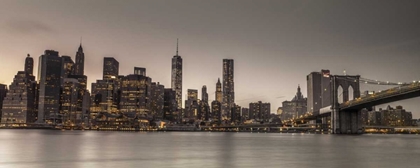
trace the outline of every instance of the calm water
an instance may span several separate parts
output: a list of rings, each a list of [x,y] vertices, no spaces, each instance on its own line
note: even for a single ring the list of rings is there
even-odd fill
[[[379,167],[384,168],[407,167],[420,168],[420,135],[375,135],[345,136],[302,134],[246,133],[170,132],[150,133],[128,132],[65,131],[39,130],[0,130],[0,167],[26,168],[57,167],[62,168],[67,167],[74,168],[78,167],[95,168],[108,167],[112,168],[139,167],[145,168],[172,167],[213,168],[220,167],[256,167],[271,167],[275,168],[284,167],[290,168],[315,167]]]

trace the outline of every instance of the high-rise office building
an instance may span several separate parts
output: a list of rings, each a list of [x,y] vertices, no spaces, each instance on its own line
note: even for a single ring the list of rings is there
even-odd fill
[[[235,100],[234,83],[234,60],[232,59],[223,59],[223,93],[222,112],[222,117],[227,119],[228,120],[229,120],[231,116],[230,112],[232,107],[234,107]]]
[[[187,118],[193,119],[197,119],[198,113],[198,104],[199,106],[198,97],[198,91],[194,89],[188,89],[187,92],[187,97],[185,101],[185,112],[184,117]]]
[[[221,103],[222,103],[223,99],[222,86],[221,88],[220,78],[218,78],[218,80],[216,84],[215,100]]]
[[[66,126],[73,126],[78,125],[82,123],[82,114],[81,107],[79,110],[78,107],[79,106],[78,99],[80,86],[79,88],[79,82],[77,79],[69,78],[64,78],[62,85],[62,89],[60,97],[60,114],[56,122],[61,123]]]
[[[62,59],[57,51],[51,50],[46,50],[43,55],[39,57],[39,66],[38,70],[39,74],[39,93],[38,118],[38,122],[55,123],[57,118],[58,118],[59,108],[60,93],[61,81]]]
[[[182,60],[181,56],[178,55],[178,39],[177,41],[177,46],[176,55],[172,58],[171,77],[171,87],[176,93],[176,98],[178,105],[178,110],[181,111],[182,107]]]
[[[104,58],[103,67],[103,80],[114,79],[118,77],[119,73],[119,63],[115,58],[111,57],[106,57]]]
[[[121,97],[119,106],[120,108],[120,112],[125,113],[134,112],[137,114],[146,114],[151,115],[149,110],[150,110],[151,85],[151,78],[141,75],[137,75],[131,74],[133,75],[128,75],[122,78],[121,93]]]
[[[75,59],[76,61],[74,65],[73,72],[74,75],[84,75],[84,66],[85,56],[83,50],[82,45],[81,43],[76,54]]]
[[[134,74],[139,75],[147,76],[146,75],[146,68],[140,67],[134,67]]]
[[[32,57],[30,57],[30,54],[27,54],[27,56],[25,60],[25,64],[24,71],[28,73],[30,76],[34,74],[33,73],[34,61]]]
[[[330,71],[328,70],[321,70],[321,72],[313,72],[308,75],[307,76],[307,92],[308,96],[307,101],[307,112],[316,114],[317,113],[318,113],[321,108],[331,105],[331,90],[330,92],[331,86]]]
[[[174,90],[171,89],[173,88],[165,88],[164,91],[164,110],[163,108],[164,114],[164,119],[174,122],[178,122],[181,120],[178,118],[177,109],[178,109],[176,99],[176,94]]]
[[[61,83],[63,83],[64,78],[69,78],[67,77],[73,73],[74,63],[70,56],[65,56],[64,54],[62,57],[61,55],[62,60],[62,64],[61,68],[62,66],[61,75]]]
[[[202,87],[201,100],[203,102],[205,102],[205,104],[208,104],[208,97],[207,88],[205,85]]]
[[[199,111],[198,113],[198,117],[197,118],[203,121],[208,121],[210,120],[212,116],[210,115],[212,115],[210,109],[210,107],[208,103],[203,101],[199,101],[198,109]]]
[[[250,119],[254,119],[260,121],[267,122],[269,119],[270,115],[270,111],[271,107],[270,103],[263,103],[260,101],[252,103],[249,104],[249,117]]]
[[[36,108],[36,85],[35,77],[26,72],[26,68],[25,71],[19,71],[15,76],[3,101],[2,114],[1,123],[6,124],[10,124],[12,123],[17,124],[32,123],[36,121],[38,115]]]
[[[162,85],[158,82],[152,82],[151,84],[151,88],[150,107],[150,112],[152,116],[156,119],[163,119],[164,96],[164,86]]]
[[[234,104],[234,105],[231,109],[231,122],[236,124],[240,124],[242,122],[241,113],[241,106]]]

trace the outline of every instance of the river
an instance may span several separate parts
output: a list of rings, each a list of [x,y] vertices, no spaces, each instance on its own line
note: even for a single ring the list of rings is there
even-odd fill
[[[23,168],[122,168],[130,167],[149,168],[232,168],[297,168],[312,167],[333,168],[337,167],[344,168],[356,168],[373,167],[382,168],[411,167],[416,168],[420,167],[420,135],[400,135],[396,134],[386,135],[375,134],[369,135],[335,135],[276,133],[237,133],[209,132],[114,132],[80,131],[34,130],[22,130],[0,129],[0,167]]]

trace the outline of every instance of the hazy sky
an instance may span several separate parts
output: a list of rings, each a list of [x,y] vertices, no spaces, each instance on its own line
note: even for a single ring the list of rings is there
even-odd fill
[[[135,0],[75,0],[71,1],[57,0],[0,0],[0,83],[10,84],[18,70],[22,70],[26,54],[30,53],[35,59],[35,72],[38,68],[38,57],[47,49],[58,50],[60,54],[74,57],[82,35],[86,62],[85,70],[89,83],[101,78],[103,57],[108,56],[115,57],[120,63],[120,74],[132,74],[134,66],[146,67],[148,76],[170,88],[171,59],[176,49],[176,38],[180,38],[179,53],[183,59],[183,95],[189,89],[201,89],[202,85],[207,85],[210,100],[214,100],[215,82],[222,77],[222,59],[230,58],[235,60],[235,82],[236,102],[242,106],[248,106],[249,102],[261,100],[271,103],[273,112],[280,106],[282,101],[289,100],[295,95],[297,86],[301,85],[303,93],[306,97],[306,74],[323,69],[330,69],[333,74],[342,74],[344,69],[351,75],[359,74],[363,77],[385,81],[406,82],[420,79],[420,1],[392,1],[380,0],[342,1],[254,0],[151,0],[147,1]],[[394,103],[405,106],[416,118],[420,117],[420,98]],[[375,86],[363,85],[363,89],[380,90]]]

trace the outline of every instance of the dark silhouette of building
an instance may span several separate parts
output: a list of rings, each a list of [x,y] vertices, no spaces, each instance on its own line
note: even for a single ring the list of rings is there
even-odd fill
[[[117,78],[119,74],[119,63],[115,58],[111,57],[106,57],[104,58],[103,71],[103,79],[105,80],[115,78]]]
[[[178,109],[176,99],[176,92],[170,88],[165,88],[164,91],[164,109],[163,107],[164,114],[163,118],[170,121],[175,122],[179,121],[180,119],[178,118],[177,109]]]
[[[25,71],[19,71],[15,76],[3,101],[2,114],[1,123],[8,124],[13,124],[11,123],[17,124],[32,123],[36,121],[38,114],[37,115],[36,105],[37,101],[36,97],[37,93],[35,77],[31,75]]]
[[[232,59],[223,59],[223,93],[222,112],[222,117],[228,119],[226,120],[230,120],[231,115],[230,112],[232,107],[234,107],[235,100],[234,87],[234,60]]]
[[[268,122],[269,119],[271,106],[270,103],[263,103],[260,101],[252,103],[249,104],[249,114],[250,119],[254,119],[258,121],[267,122]]]
[[[59,113],[59,107],[60,93],[61,83],[62,75],[61,77],[62,67],[62,59],[57,51],[51,50],[46,50],[42,56],[40,56],[39,63],[39,93],[38,118],[38,122],[55,123]]]
[[[242,114],[241,112],[242,119],[243,121],[248,120],[250,119],[249,114],[249,108],[247,108],[243,107],[242,110]]]
[[[83,116],[81,108],[81,102],[80,104],[78,103],[80,86],[79,87],[79,82],[77,79],[69,78],[64,78],[62,86],[62,89],[60,97],[60,114],[58,118],[57,117],[57,122],[67,126],[72,126],[79,125],[81,124],[83,120]]]
[[[8,91],[7,86],[8,85],[0,84],[0,120],[1,122],[2,111],[4,98],[5,98]]]
[[[32,57],[30,57],[30,54],[27,54],[27,56],[25,60],[25,64],[24,71],[28,73],[30,76],[34,74],[33,73],[34,61]]]
[[[153,82],[151,84],[151,89],[150,106],[150,110],[152,117],[153,115],[155,119],[159,119],[159,120],[163,119],[164,113],[163,115],[164,101],[164,86],[159,83]]]
[[[146,75],[146,68],[140,67],[134,67],[134,74],[139,75],[147,76]]]
[[[74,63],[70,56],[63,56],[65,55],[61,56],[62,60],[61,71],[61,83],[63,83],[63,80],[66,78],[68,78],[68,76],[73,74]]]
[[[241,106],[235,104],[231,109],[231,122],[237,124],[238,124],[242,123],[241,112]]]
[[[83,50],[82,45],[81,43],[76,54],[75,59],[76,61],[74,65],[73,74],[76,75],[84,75],[84,66],[85,56]]]
[[[305,114],[307,109],[307,99],[303,97],[302,93],[301,92],[300,86],[298,86],[297,92],[293,99],[290,101],[286,101],[282,102],[282,110],[281,119],[284,120],[300,117],[300,116]]]
[[[208,102],[203,101],[199,101],[198,106],[199,106],[198,109],[198,114],[197,118],[200,120],[205,121],[209,121],[211,117],[211,113],[210,108]]]
[[[208,105],[208,97],[207,88],[205,85],[202,87],[201,100],[201,101]]]
[[[177,41],[177,46],[176,55],[172,58],[171,77],[171,87],[176,93],[176,98],[178,109],[179,107],[178,111],[181,111],[182,109],[182,60],[181,56],[178,55],[178,38]],[[183,114],[182,116],[184,116]]]

